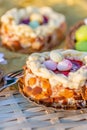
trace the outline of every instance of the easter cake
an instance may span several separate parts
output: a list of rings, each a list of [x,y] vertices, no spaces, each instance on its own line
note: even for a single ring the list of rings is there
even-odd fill
[[[21,88],[23,93],[32,100],[39,103],[44,104],[47,106],[57,108],[75,108],[73,109],[85,108],[87,105],[87,61],[87,53],[74,50],[53,50],[49,52],[38,53],[34,53],[29,56],[26,62],[26,64],[24,68],[24,77],[20,79],[22,83],[22,87]]]
[[[70,30],[66,38],[66,48],[69,49],[70,48],[71,49],[75,49],[81,51],[86,51],[87,53],[87,19],[83,19],[85,20],[80,21],[73,26]]]
[[[40,7],[42,8],[32,7],[31,6],[21,9],[19,9],[15,8],[10,10],[4,14],[1,18],[1,30],[0,30],[2,46],[6,47],[11,50],[13,51],[17,51],[25,53],[29,53],[39,51],[49,50],[54,47],[60,44],[60,43],[64,38],[66,30],[66,27],[65,16],[52,10],[50,7]]]

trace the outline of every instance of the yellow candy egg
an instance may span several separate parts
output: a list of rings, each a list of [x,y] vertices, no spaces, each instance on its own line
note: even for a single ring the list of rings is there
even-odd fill
[[[38,13],[32,13],[30,16],[30,21],[39,21],[37,22],[42,23],[43,22],[43,18],[42,15],[41,15]]]

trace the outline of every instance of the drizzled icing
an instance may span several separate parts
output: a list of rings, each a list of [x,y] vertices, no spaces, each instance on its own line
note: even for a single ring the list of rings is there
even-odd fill
[[[57,74],[54,72],[46,68],[46,66],[42,63],[44,62],[48,59],[50,59],[50,54],[51,52],[35,53],[30,55],[27,60],[26,62],[27,68],[31,69],[31,70],[34,75],[49,79],[49,81],[51,85],[52,88],[56,86],[57,85],[61,84],[63,87],[67,88],[67,87],[72,89],[76,88],[74,89],[79,89],[81,87],[85,85],[87,78],[87,53],[85,52],[81,52],[74,50],[59,50],[59,51],[64,58],[67,58],[73,60],[78,60],[83,62],[83,64],[78,70],[73,72],[69,72],[68,76],[65,76],[65,75],[61,73],[57,73]],[[57,53],[58,53],[58,51],[54,51]]]

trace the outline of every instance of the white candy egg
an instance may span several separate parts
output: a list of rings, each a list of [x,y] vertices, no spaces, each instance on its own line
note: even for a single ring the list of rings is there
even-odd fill
[[[57,64],[51,60],[47,60],[46,62],[45,60],[43,64],[47,67],[45,68],[47,68],[51,70],[56,70],[57,66]]]
[[[66,71],[71,69],[72,68],[72,64],[71,61],[70,61],[66,59],[64,59],[64,60],[58,63],[57,68],[59,71]]]
[[[55,62],[59,62],[63,60],[63,57],[61,53],[57,51],[51,51],[50,54],[50,58]]]

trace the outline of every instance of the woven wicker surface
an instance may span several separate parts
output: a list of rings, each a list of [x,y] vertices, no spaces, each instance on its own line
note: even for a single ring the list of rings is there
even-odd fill
[[[68,110],[62,111],[64,110],[60,110],[57,112],[55,112],[50,109],[45,108],[40,106],[35,105],[35,104],[28,101],[19,94],[18,90],[10,90],[8,89],[0,93],[0,130],[38,130],[45,130],[43,129],[50,130],[78,130],[76,129],[83,130],[81,129],[86,130],[87,128],[87,114],[86,112],[87,110]]]
[[[83,20],[76,23],[76,24],[71,27],[66,37],[66,41],[65,48],[68,49],[75,49],[75,42],[76,44],[75,34],[76,30],[83,25],[85,25],[84,21]]]

